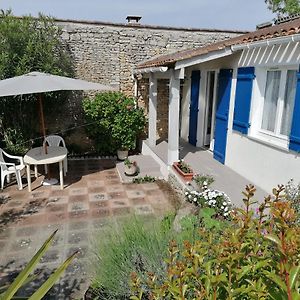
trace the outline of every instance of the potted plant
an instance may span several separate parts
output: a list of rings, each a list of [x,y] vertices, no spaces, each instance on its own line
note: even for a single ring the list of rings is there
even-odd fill
[[[193,176],[193,171],[189,164],[185,163],[183,160],[179,160],[179,162],[174,162],[173,165],[174,169],[187,181],[188,181],[192,180]]]
[[[124,169],[125,175],[129,176],[133,176],[137,174],[138,173],[138,169],[136,161],[132,161],[127,158],[124,161]]]
[[[124,160],[128,155],[128,151],[136,148],[136,140],[139,135],[144,129],[146,122],[143,109],[136,106],[134,98],[130,98],[119,92],[104,92],[96,95],[95,97],[86,99],[83,102],[83,107],[85,114],[86,122],[92,124],[86,127],[88,134],[94,141],[96,151],[102,154],[112,154],[117,151],[120,155],[119,159]]]
[[[132,98],[124,97],[119,100],[119,109],[117,114],[115,115],[114,122],[112,125],[112,129],[111,134],[116,143],[118,149],[117,153],[120,160],[124,160],[128,155],[128,151],[136,148],[136,143],[137,137],[143,130],[145,126],[145,118],[144,113],[142,109],[135,106],[134,99]]]

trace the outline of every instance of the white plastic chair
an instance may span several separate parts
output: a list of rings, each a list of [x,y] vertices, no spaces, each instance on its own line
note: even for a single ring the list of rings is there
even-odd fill
[[[43,148],[45,145],[46,144],[51,147],[52,146],[61,146],[65,148],[66,148],[65,142],[63,138],[61,136],[55,135],[52,135],[45,137],[43,144]],[[66,157],[63,162],[64,177],[66,175],[68,168],[67,157]],[[48,173],[48,169],[46,165],[45,166],[45,171],[46,175]]]
[[[11,174],[15,174],[19,190],[22,190],[23,188],[21,176],[21,172],[25,167],[24,160],[23,162],[23,157],[10,155],[0,148],[0,157],[1,177],[1,191],[2,189],[3,191],[5,178],[7,177],[7,181],[9,184],[10,180],[10,176]],[[5,157],[12,159],[17,160],[21,163],[18,164],[12,163],[9,163],[5,161]]]

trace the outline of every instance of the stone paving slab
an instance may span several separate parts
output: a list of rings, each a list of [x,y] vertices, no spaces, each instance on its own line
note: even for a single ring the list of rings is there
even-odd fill
[[[6,187],[0,195],[0,285],[11,280],[29,261],[45,240],[58,228],[58,231],[53,243],[38,265],[42,273],[29,289],[35,287],[47,278],[52,271],[70,255],[79,250],[77,257],[54,288],[45,299],[77,299],[82,297],[90,282],[90,266],[91,246],[98,231],[114,223],[116,219],[131,213],[144,216],[162,215],[173,209],[166,192],[161,190],[157,183],[141,184],[121,184],[114,160],[75,160],[69,162],[69,170],[65,182],[65,189],[60,191],[59,186],[41,187],[43,176],[32,178],[33,184],[33,191],[29,193],[25,184],[23,191],[18,191],[15,184]],[[25,289],[22,294],[28,295],[29,291]]]

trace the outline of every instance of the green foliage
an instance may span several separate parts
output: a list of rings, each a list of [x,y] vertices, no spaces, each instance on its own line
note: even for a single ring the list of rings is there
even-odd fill
[[[295,222],[300,225],[300,183],[296,184],[292,178],[285,186],[285,196],[286,200],[290,201],[291,205],[294,210],[296,214]]]
[[[179,160],[178,164],[178,168],[184,173],[192,173],[193,171],[190,165],[183,161],[184,160]]]
[[[169,237],[169,231],[165,226],[165,230],[161,230],[161,222],[158,220],[153,220],[147,225],[141,219],[131,216],[130,218],[120,221],[117,227],[112,227],[102,231],[97,238],[98,242],[95,246],[95,252],[97,256],[95,263],[94,262],[96,276],[93,285],[94,289],[98,291],[101,296],[100,299],[117,299],[121,296],[130,296],[129,278],[128,277],[131,272],[135,272],[144,278],[147,272],[155,272],[159,275],[164,273],[163,257],[167,254],[167,248]],[[104,296],[103,290],[107,294]]]
[[[30,146],[23,136],[22,132],[20,128],[8,128],[4,129],[1,125],[0,127],[0,133],[3,137],[3,141],[5,142],[5,147],[8,152],[13,155],[20,155],[22,156],[29,150]]]
[[[35,276],[30,276],[30,274],[43,256],[47,250],[50,246],[54,238],[57,231],[55,231],[44,243],[31,260],[27,265],[16,278],[13,282],[8,288],[3,291],[4,289],[0,287],[0,300],[18,299],[14,296],[21,287],[27,284],[31,281],[35,279]],[[72,254],[64,263],[59,266],[56,270],[38,289],[29,299],[32,300],[38,300],[43,298],[49,290],[55,283],[75,257],[76,253]]]
[[[156,180],[156,178],[152,176],[148,175],[144,175],[146,176],[134,178],[132,182],[135,183],[139,184],[144,183],[148,183],[157,181]]]
[[[195,183],[198,191],[202,191],[206,189],[215,181],[213,177],[211,175],[199,174],[195,174],[192,179]]]
[[[57,75],[69,76],[73,74],[71,59],[67,49],[63,43],[61,37],[61,29],[54,22],[52,18],[41,15],[37,18],[26,16],[19,18],[14,17],[10,11],[0,11],[0,79],[8,78],[24,74],[33,71],[38,71],[45,72]],[[2,129],[1,131],[3,139],[3,131],[13,139],[22,142],[31,138],[36,137],[38,124],[38,113],[36,100],[33,94],[13,97],[2,97],[0,103],[0,117],[2,120]],[[61,108],[63,97],[63,93],[51,93],[46,96],[44,100],[44,104],[46,115],[50,110],[52,117],[57,111],[54,107],[59,102]],[[16,129],[16,134],[14,137],[12,128]],[[7,130],[11,132],[6,133]],[[54,103],[55,99],[57,103]]]
[[[102,154],[113,154],[119,149],[128,150],[136,148],[136,140],[139,134],[143,131],[145,124],[145,118],[143,110],[135,106],[135,102],[133,98],[127,97],[121,93],[117,92],[108,92],[104,93],[98,94],[93,98],[83,100],[83,107],[87,122],[92,124],[86,128],[89,135],[95,142],[96,150]]]
[[[276,13],[280,16],[285,15],[290,15],[300,13],[300,5],[299,0],[265,0],[265,2],[268,6],[268,7],[272,12]]]
[[[295,213],[288,202],[283,201],[282,193],[284,189],[282,185],[273,190],[273,197],[267,196],[258,208],[258,216],[255,215],[251,208],[255,203],[253,199],[255,191],[254,186],[247,186],[244,196],[245,209],[236,209],[232,216],[232,221],[229,225],[222,228],[221,234],[217,234],[210,228],[202,227],[199,231],[199,239],[192,243],[185,241],[183,250],[176,241],[171,241],[169,245],[169,254],[166,260],[167,268],[163,281],[154,273],[149,274],[146,280],[137,273],[132,273],[131,277],[132,299],[241,299],[289,299],[300,299],[299,287],[300,281],[300,259],[299,255],[300,243],[300,228],[294,223]],[[203,216],[207,219],[211,218],[213,212],[206,211]]]

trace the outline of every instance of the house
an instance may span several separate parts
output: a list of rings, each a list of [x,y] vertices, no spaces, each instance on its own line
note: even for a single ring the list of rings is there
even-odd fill
[[[184,140],[192,145],[206,149],[212,152],[214,159],[227,166],[268,192],[278,184],[285,184],[291,177],[300,183],[300,73],[299,69],[300,59],[300,17],[288,21],[282,20],[276,24],[230,39],[203,47],[174,53],[157,57],[138,65],[134,72],[149,78],[149,119],[148,138],[143,145],[143,152],[155,154],[155,149],[159,146],[157,140],[157,113],[160,103],[158,83],[162,79],[167,79],[169,93],[168,98],[168,127],[166,157],[166,167],[179,159],[180,140]]]

